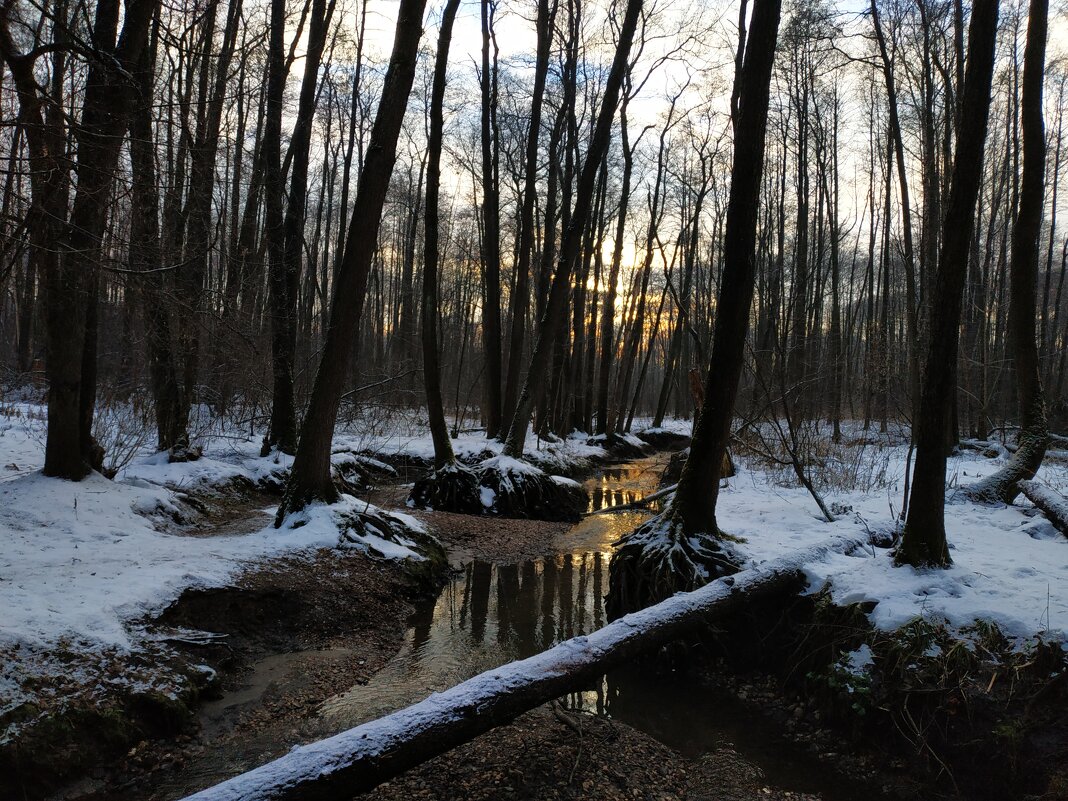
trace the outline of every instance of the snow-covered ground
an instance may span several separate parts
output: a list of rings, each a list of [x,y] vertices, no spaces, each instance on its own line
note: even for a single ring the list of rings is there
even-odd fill
[[[190,586],[222,586],[246,565],[285,554],[338,545],[338,518],[346,513],[345,503],[335,507],[314,506],[279,530],[272,525],[274,508],[263,509],[262,526],[246,535],[186,537],[166,524],[178,508],[176,493],[223,484],[241,476],[255,483],[279,474],[290,466],[290,456],[259,457],[260,440],[229,428],[199,439],[205,455],[193,462],[168,463],[166,456],[144,448],[110,481],[97,474],[77,483],[43,477],[44,411],[38,404],[0,404],[0,610],[0,647],[18,642],[44,649],[63,640],[83,648],[136,646],[137,635],[130,632],[129,623],[164,608]],[[432,440],[416,414],[393,419],[387,427],[353,425],[341,431],[335,442],[335,462],[353,460],[355,450],[432,459]],[[530,459],[554,469],[570,469],[606,454],[579,437],[554,444],[530,440]],[[502,446],[478,433],[464,433],[454,443],[460,455],[498,454]],[[370,541],[366,543],[387,556],[408,557],[404,549]],[[413,517],[403,516],[406,523],[418,525]]]
[[[84,648],[137,646],[128,624],[166,606],[187,586],[224,584],[247,564],[284,554],[337,545],[339,508],[314,507],[297,525],[275,529],[265,508],[263,526],[247,535],[186,537],[159,524],[175,510],[175,491],[243,476],[255,481],[288,467],[284,460],[258,457],[259,441],[229,430],[203,440],[204,457],[194,462],[169,465],[161,455],[139,454],[111,482],[97,475],[77,484],[42,477],[43,421],[40,406],[6,405],[0,408],[0,617],[0,645],[22,642],[43,649],[62,640]],[[1009,635],[1068,638],[1068,542],[1022,498],[1011,508],[991,508],[955,498],[951,490],[946,522],[955,566],[941,572],[892,567],[887,550],[874,548],[869,556],[832,556],[806,567],[816,589],[829,582],[834,598],[841,601],[878,600],[872,619],[880,627],[893,628],[918,615],[943,616],[953,625],[964,626],[978,617],[993,620]],[[737,547],[746,558],[758,564],[840,533],[893,530],[901,502],[907,448],[899,436],[831,450],[825,455],[826,499],[839,513],[836,523],[825,523],[810,496],[786,472],[745,465],[719,497],[720,526],[746,541]],[[339,461],[354,451],[421,457],[432,455],[429,435],[416,414],[377,428],[354,426],[340,432],[334,445]],[[605,455],[578,435],[558,444],[530,441],[530,459],[544,466],[560,468]],[[948,475],[956,487],[996,470],[1008,454],[992,460],[972,450],[951,459]],[[501,449],[478,432],[462,433],[453,444],[460,455],[491,457]],[[1063,493],[1068,489],[1068,469],[1061,460],[1044,468],[1038,479]],[[668,421],[663,428],[687,434],[690,421]],[[845,440],[856,439],[861,432],[848,430]]]
[[[869,617],[878,628],[892,630],[919,616],[963,628],[978,619],[993,621],[1010,637],[1025,638],[1040,634],[1051,640],[1068,641],[1068,541],[1021,495],[1012,507],[994,507],[972,503],[955,490],[994,472],[1009,456],[1002,448],[998,457],[988,458],[974,450],[963,450],[949,459],[946,528],[953,565],[948,570],[894,567],[889,549],[876,548],[849,556],[835,554],[806,566],[812,592],[828,585],[835,602],[878,601]],[[837,469],[842,486],[824,488],[823,497],[835,512],[836,522],[826,523],[812,497],[785,471],[773,473],[747,467],[747,462],[718,497],[717,518],[722,529],[746,540],[736,548],[751,564],[761,564],[836,534],[892,533],[899,528],[896,519],[901,510],[907,452],[900,436],[884,437],[887,444],[876,444],[879,436],[872,434],[875,443],[832,449],[826,458],[829,472]],[[1068,468],[1062,455],[1046,462],[1036,479],[1064,495],[1068,490]],[[843,442],[860,437],[860,430],[845,430]],[[849,478],[862,489],[844,486]]]

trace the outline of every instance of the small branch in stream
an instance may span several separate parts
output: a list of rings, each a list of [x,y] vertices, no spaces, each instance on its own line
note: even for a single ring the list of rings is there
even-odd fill
[[[678,485],[677,483],[635,501],[624,504],[612,506],[586,513],[584,517],[620,512],[634,509],[638,509],[675,491]]]

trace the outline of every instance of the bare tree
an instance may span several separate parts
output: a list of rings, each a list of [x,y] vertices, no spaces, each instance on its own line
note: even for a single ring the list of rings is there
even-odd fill
[[[938,313],[933,315],[914,435],[916,446],[916,463],[903,538],[896,557],[899,562],[919,566],[947,566],[951,561],[946,541],[944,516],[946,459],[945,434],[956,390],[957,352],[962,298],[980,179],[986,138],[998,13],[997,0],[975,0],[969,30],[968,59],[961,116],[962,123],[956,146],[950,195],[943,224],[942,247],[931,303]]]

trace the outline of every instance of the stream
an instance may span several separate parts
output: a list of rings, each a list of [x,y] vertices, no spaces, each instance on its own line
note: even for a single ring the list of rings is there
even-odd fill
[[[571,637],[592,632],[606,623],[603,607],[613,542],[649,516],[644,510],[588,516],[555,539],[552,556],[509,564],[494,564],[454,552],[455,573],[436,598],[419,602],[408,622],[403,644],[391,661],[365,684],[358,684],[326,700],[317,711],[322,732],[333,733],[382,716],[504,663],[528,657]],[[598,686],[571,695],[564,705],[620,720],[692,758],[728,746],[764,771],[766,783],[787,790],[819,794],[828,801],[851,801],[872,798],[871,790],[837,776],[808,752],[784,739],[776,725],[732,696],[697,685],[696,679],[674,674],[658,675],[623,669],[603,677]],[[666,453],[603,469],[585,483],[590,495],[590,511],[630,503],[656,491]],[[245,689],[208,705],[202,712],[206,728],[237,705],[248,703],[282,673],[310,656],[306,653],[269,657],[256,664]]]

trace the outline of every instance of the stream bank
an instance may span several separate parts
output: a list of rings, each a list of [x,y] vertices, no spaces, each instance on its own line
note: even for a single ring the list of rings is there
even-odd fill
[[[561,639],[594,630],[604,623],[602,606],[612,542],[647,516],[633,511],[585,518],[579,525],[417,513],[443,539],[456,570],[439,593],[429,596],[394,563],[375,561],[360,553],[319,552],[314,558],[280,561],[246,576],[236,588],[189,592],[156,623],[175,630],[194,628],[228,636],[199,644],[175,644],[193,663],[214,665],[221,677],[223,695],[202,705],[196,733],[187,725],[177,737],[138,740],[118,763],[58,795],[70,799],[174,799],[278,756],[295,744],[323,737],[425,697],[492,666],[540,651]],[[790,608],[753,609],[748,617],[684,653],[674,673],[620,672],[564,700],[564,709],[542,707],[374,790],[367,798],[726,798],[795,798],[837,801],[877,798],[884,789],[899,798],[934,798],[930,773],[897,753],[866,723],[848,719],[845,687],[832,685],[834,658],[868,637],[861,610],[831,607],[816,621],[817,599],[796,600]],[[592,507],[626,504],[656,490],[665,454],[605,468],[586,481]],[[393,486],[372,500],[384,504],[405,491]]]

